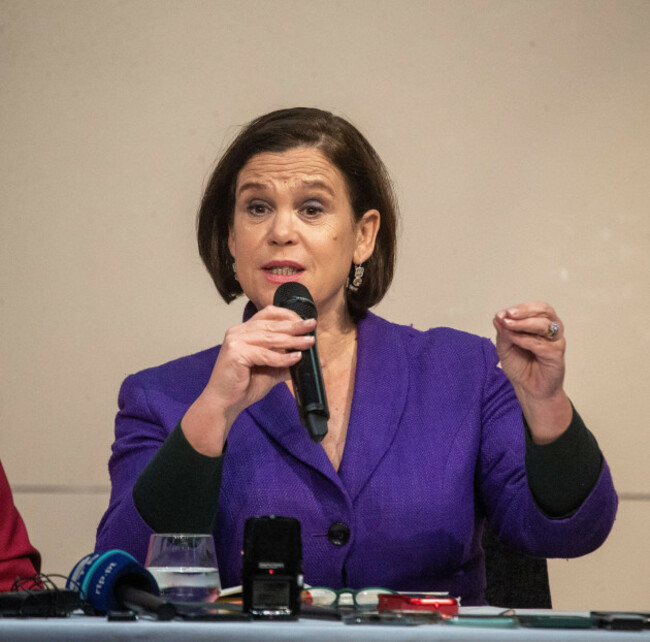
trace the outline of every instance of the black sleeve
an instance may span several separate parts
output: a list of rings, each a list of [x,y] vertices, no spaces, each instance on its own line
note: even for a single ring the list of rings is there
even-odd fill
[[[538,506],[551,518],[559,519],[568,517],[578,509],[594,487],[599,477],[603,460],[602,454],[594,437],[585,425],[580,416],[574,408],[571,422],[567,430],[553,442],[543,445],[536,445],[532,439],[529,428],[524,418],[526,434],[526,452],[525,463],[529,488]]]
[[[147,524],[156,532],[212,533],[218,502],[224,453],[218,457],[208,457],[197,452],[186,439],[179,423],[170,434],[154,457],[138,478],[133,490],[133,498],[135,506]]]

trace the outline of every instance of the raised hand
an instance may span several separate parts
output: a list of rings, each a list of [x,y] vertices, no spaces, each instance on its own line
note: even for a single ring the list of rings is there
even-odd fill
[[[545,302],[530,302],[504,309],[495,315],[493,323],[497,331],[496,347],[504,372],[513,385],[534,439],[538,443],[547,443],[558,437],[569,425],[572,414],[571,404],[563,389],[566,343],[563,324],[552,307]]]

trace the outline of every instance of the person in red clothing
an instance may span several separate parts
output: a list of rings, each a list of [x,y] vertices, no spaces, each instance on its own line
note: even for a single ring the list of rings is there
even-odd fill
[[[24,522],[14,504],[10,486],[0,461],[0,591],[9,591],[17,578],[22,579],[29,578],[39,573],[41,562],[40,553],[31,545]]]

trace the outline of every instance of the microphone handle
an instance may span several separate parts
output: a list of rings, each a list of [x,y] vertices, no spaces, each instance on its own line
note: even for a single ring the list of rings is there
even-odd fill
[[[166,621],[173,619],[177,613],[175,605],[161,598],[143,590],[122,584],[119,584],[115,589],[115,594],[119,602],[128,608],[138,613],[152,613],[156,615],[159,620]]]
[[[290,368],[294,391],[302,424],[309,432],[311,440],[316,443],[320,443],[327,433],[327,421],[329,417],[329,411],[316,343],[310,348],[302,352],[302,356],[299,362]]]

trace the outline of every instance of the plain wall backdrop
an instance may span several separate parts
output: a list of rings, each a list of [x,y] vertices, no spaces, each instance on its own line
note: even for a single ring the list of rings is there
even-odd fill
[[[567,390],[608,457],[622,502],[610,540],[585,559],[550,562],[554,605],[559,608],[649,608],[650,441],[647,407],[650,378],[650,214],[650,3],[646,0],[185,0],[0,0],[0,315],[0,453],[31,536],[44,555],[44,571],[67,574],[77,559],[93,549],[95,527],[108,502],[108,465],[118,387],[127,374],[221,342],[225,329],[240,320],[243,303],[223,304],[197,256],[194,221],[203,186],[217,157],[244,122],[271,109],[300,105],[330,109],[354,122],[377,148],[395,180],[402,213],[397,272],[392,289],[376,311],[391,320],[424,328],[444,324],[493,338],[492,315],[502,307],[528,300],[548,300],[567,326]]]

